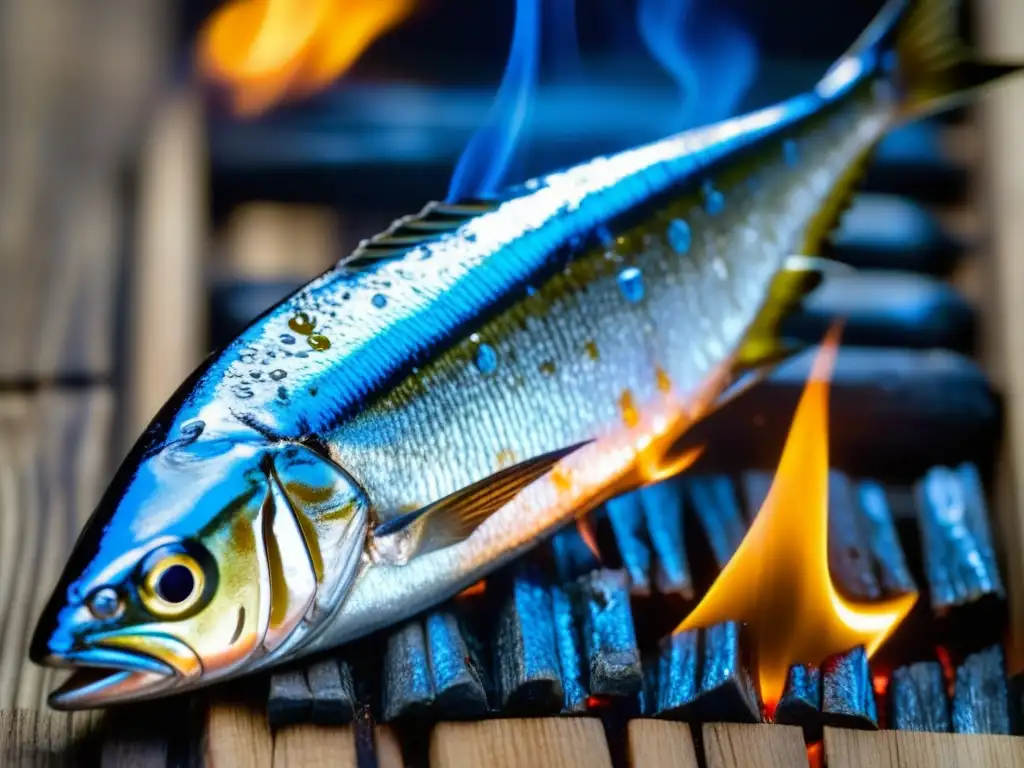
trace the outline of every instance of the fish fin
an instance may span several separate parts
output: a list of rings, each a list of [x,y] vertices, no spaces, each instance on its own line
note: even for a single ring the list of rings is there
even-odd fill
[[[395,221],[383,232],[362,241],[350,257],[342,263],[347,268],[358,268],[371,265],[378,261],[399,256],[414,248],[434,241],[454,232],[465,223],[479,215],[493,211],[497,208],[498,200],[473,199],[450,202],[430,202],[417,214],[403,217]]]
[[[1000,62],[980,59],[967,45],[960,34],[961,0],[911,0],[910,7],[899,26],[895,41],[897,68],[896,74],[903,105],[900,117],[909,120],[951,109],[972,99],[976,92],[1003,77],[1024,70],[1024,61]]]
[[[587,444],[580,443],[575,445],[535,457],[495,473],[434,503],[379,525],[374,532],[376,552],[392,560],[402,560],[457,543],[466,538],[491,515],[510,501],[529,485],[552,468],[558,461]],[[380,546],[380,540],[399,535],[405,538],[400,547]],[[400,552],[400,557],[388,557],[390,552]]]
[[[745,371],[773,365],[791,356],[802,348],[786,341],[779,336],[779,327],[785,316],[797,306],[804,297],[820,285],[827,276],[834,274],[843,274],[853,271],[852,267],[826,259],[793,254],[786,259],[782,269],[775,275],[770,286],[767,300],[751,326],[739,350],[735,363],[738,370]]]

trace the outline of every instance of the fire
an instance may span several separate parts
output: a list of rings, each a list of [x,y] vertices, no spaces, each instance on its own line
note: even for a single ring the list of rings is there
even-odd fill
[[[399,23],[411,13],[414,0],[229,0],[208,19],[199,37],[199,64],[203,74],[230,89],[236,113],[254,116],[286,98],[301,98],[325,88],[349,68],[374,40]]]
[[[576,522],[577,529],[581,539],[599,564],[601,561],[600,551],[598,547],[596,534],[593,527],[592,520],[588,517],[579,517]]]
[[[762,696],[768,709],[773,709],[783,689],[787,670],[794,663],[816,664],[832,654],[863,644],[869,656],[874,653],[913,607],[918,595],[910,594],[871,604],[853,603],[838,594],[830,578],[827,553],[828,413],[829,380],[838,348],[838,329],[834,329],[823,344],[799,402],[772,486],[749,532],[702,601],[676,630],[685,631],[729,620],[745,621],[753,646]]]

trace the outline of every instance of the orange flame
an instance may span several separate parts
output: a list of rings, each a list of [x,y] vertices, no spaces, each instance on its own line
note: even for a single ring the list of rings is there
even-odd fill
[[[918,595],[912,593],[874,604],[852,603],[838,594],[829,576],[827,551],[828,445],[828,386],[838,347],[838,329],[832,329],[816,359],[795,414],[772,486],[748,534],[704,598],[676,630],[684,631],[732,620],[746,622],[753,645],[762,697],[771,710],[783,691],[787,669],[794,663],[817,664],[830,655],[863,644],[870,657],[913,607]]]
[[[411,13],[414,0],[230,0],[207,20],[199,38],[199,66],[204,75],[231,89],[234,109],[240,114],[254,115],[287,98],[301,98],[325,88],[349,68],[374,40],[399,23]]]
[[[581,517],[576,520],[577,529],[581,539],[587,547],[598,563],[602,562],[596,536],[591,519],[588,517]]]

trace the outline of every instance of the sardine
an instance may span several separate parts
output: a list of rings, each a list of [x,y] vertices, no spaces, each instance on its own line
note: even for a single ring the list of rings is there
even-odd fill
[[[838,216],[872,147],[891,125],[952,105],[1016,66],[982,63],[969,56],[953,33],[957,4],[949,0],[889,0],[877,18],[811,91],[774,106],[539,177],[492,199],[432,204],[405,218],[259,318],[226,348],[207,359],[162,409],[117,472],[76,546],[32,639],[34,662],[77,670],[49,699],[54,708],[83,708],[168,694],[259,670],[365,636],[450,597],[613,495],[684,470],[700,452],[687,441],[688,427],[715,408],[736,377],[786,356],[777,323],[813,284],[821,262],[812,258]]]

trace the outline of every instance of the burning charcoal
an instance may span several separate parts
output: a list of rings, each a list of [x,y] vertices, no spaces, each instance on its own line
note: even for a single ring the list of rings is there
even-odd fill
[[[582,622],[583,645],[587,660],[589,690],[592,695],[628,696],[638,693],[642,686],[642,673],[633,622],[626,576],[622,571],[601,570],[577,580],[577,586]]]
[[[480,715],[487,711],[488,705],[486,694],[479,672],[473,665],[457,618],[451,611],[441,610],[429,615],[425,621],[427,646],[434,693],[434,707],[439,716],[448,719]]]
[[[878,729],[877,712],[873,683],[865,649],[860,645],[850,651],[830,656],[822,665],[822,719],[825,726],[861,729]]]
[[[948,235],[934,214],[926,207],[911,199],[892,195],[867,193],[855,195],[851,208],[843,214],[838,228],[831,238],[831,256],[862,269],[895,269],[921,273],[944,274],[955,259],[965,250],[964,245]]]
[[[950,160],[942,145],[942,125],[937,120],[925,120],[912,123],[892,131],[883,138],[873,154],[864,182],[865,189],[875,192],[888,192],[936,203],[956,202],[962,199],[968,184],[968,170],[961,164]]]
[[[949,732],[951,725],[946,686],[941,666],[938,662],[928,661],[913,664],[896,669],[892,674],[888,687],[889,709],[889,726],[897,730],[914,731]]]
[[[572,598],[559,586],[554,586],[551,591],[552,608],[554,619],[554,627],[563,692],[563,713],[582,713],[587,711],[587,701],[589,694],[584,684],[582,673],[583,663],[581,648],[582,642],[577,628],[576,611]]]
[[[954,733],[1010,734],[1009,696],[1002,647],[995,645],[981,652],[969,655],[961,666],[957,668],[952,705],[952,722]]]
[[[741,543],[746,531],[747,526],[741,512],[731,479],[725,475],[686,478],[685,483],[693,508],[710,545],[715,560],[719,568],[723,568]]]
[[[776,707],[774,718],[775,723],[800,726],[804,731],[807,741],[817,741],[822,737],[821,692],[821,672],[817,666],[796,664],[790,667],[786,680],[784,691]]]
[[[351,722],[355,715],[356,702],[351,672],[347,662],[334,658],[327,658],[311,664],[307,670],[306,676],[312,695],[312,718],[313,723],[332,724],[345,724]]]
[[[692,707],[697,719],[704,722],[744,722],[755,723],[761,721],[761,704],[740,645],[740,625],[735,622],[724,622],[701,631],[701,669],[699,693]]]
[[[917,591],[917,587],[907,565],[885,489],[879,483],[872,481],[861,481],[855,486],[862,527],[866,533],[867,542],[875,563],[881,588],[885,595],[906,594]]]
[[[873,559],[861,531],[859,515],[853,490],[849,481],[842,473],[834,470],[829,472],[828,485],[828,540],[829,568],[836,586],[849,597],[862,600],[876,600],[882,595],[873,568]]]
[[[812,343],[820,340],[837,320],[844,319],[843,344],[854,346],[891,346],[922,349],[939,348],[970,352],[974,344],[975,316],[973,308],[959,292],[946,282],[931,276],[897,272],[857,272],[852,274],[831,276],[785,319],[782,329],[783,334],[794,339]]]
[[[645,711],[651,714],[670,719],[685,719],[699,691],[698,664],[698,631],[688,631],[667,636],[660,644],[658,658],[652,666],[652,677],[656,678],[652,687],[654,706]]]
[[[651,554],[646,535],[646,526],[640,494],[635,491],[620,496],[607,502],[605,509],[614,532],[622,562],[629,575],[632,594],[645,595],[650,593],[650,582]]]
[[[271,677],[267,705],[268,719],[272,727],[310,721],[313,703],[312,695],[303,670],[290,669],[274,673]]]
[[[570,526],[560,531],[552,538],[551,543],[557,576],[560,583],[566,583],[601,566],[599,561],[582,536],[576,526]]]
[[[384,659],[382,694],[383,720],[389,722],[404,717],[418,715],[434,701],[434,693],[422,623],[418,620],[413,620],[393,630],[387,640],[387,647]]]
[[[992,545],[981,485],[975,466],[965,463],[955,469],[937,467],[928,472],[915,488],[923,556],[933,611],[939,616],[945,616],[953,610],[971,607],[976,611],[982,609],[978,602],[1001,603],[1005,596]]]
[[[499,613],[494,647],[500,703],[504,710],[526,710],[531,714],[560,711],[564,698],[557,651],[550,589],[535,572],[524,569],[512,581],[507,598]]]
[[[648,534],[656,556],[654,576],[655,584],[659,592],[678,594],[689,600],[693,597],[693,587],[686,558],[686,552],[683,529],[684,486],[677,478],[643,488],[639,493],[646,520]]]

